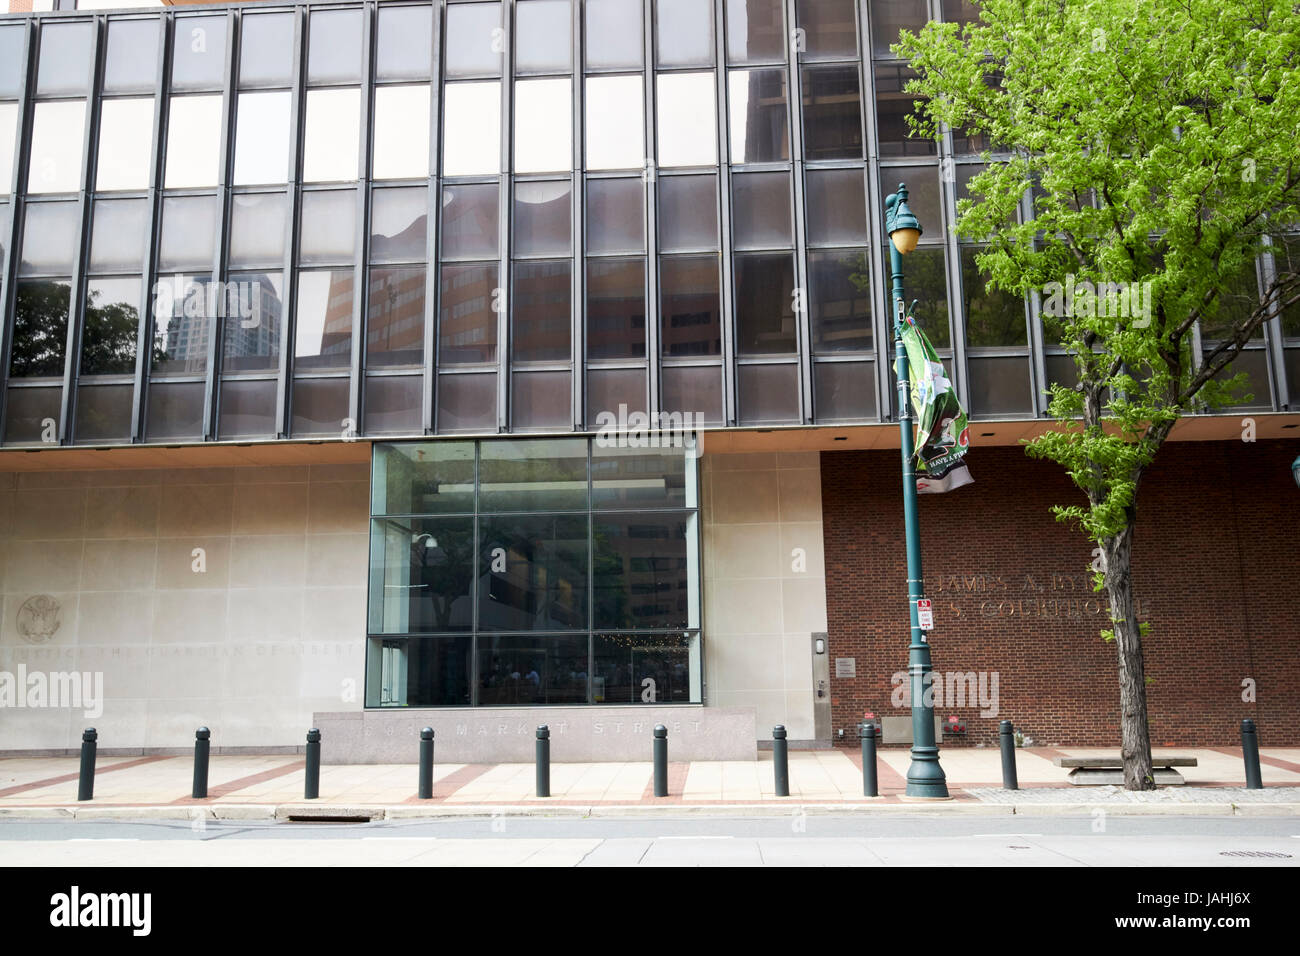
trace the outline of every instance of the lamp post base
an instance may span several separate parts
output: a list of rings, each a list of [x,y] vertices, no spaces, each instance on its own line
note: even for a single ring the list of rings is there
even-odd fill
[[[940,766],[937,747],[919,747],[912,750],[912,762],[907,773],[905,794],[909,797],[945,799],[949,797],[945,774]]]

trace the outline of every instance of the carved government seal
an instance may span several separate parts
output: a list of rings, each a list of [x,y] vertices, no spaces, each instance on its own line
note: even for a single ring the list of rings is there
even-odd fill
[[[30,597],[20,606],[16,618],[16,625],[19,635],[29,643],[40,644],[49,642],[61,625],[60,615],[61,603],[50,595],[41,594]]]

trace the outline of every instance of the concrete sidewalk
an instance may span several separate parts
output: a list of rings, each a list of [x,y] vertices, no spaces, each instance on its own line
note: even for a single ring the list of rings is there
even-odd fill
[[[326,765],[321,768],[319,800],[303,801],[304,761],[297,755],[212,756],[207,800],[191,799],[192,760],[190,756],[101,757],[97,762],[94,801],[77,803],[77,757],[0,757],[0,817],[278,819],[320,816],[386,818],[518,814],[628,815],[673,808],[693,813],[788,814],[797,808],[828,812],[1088,813],[1101,806],[1107,813],[1300,814],[1300,749],[1271,748],[1260,753],[1265,790],[1245,791],[1240,750],[1232,748],[1180,748],[1175,752],[1196,757],[1199,765],[1183,770],[1188,785],[1132,794],[1117,788],[1069,785],[1066,770],[1052,765],[1053,756],[1113,756],[1111,749],[1029,748],[1017,751],[1020,791],[1002,790],[997,749],[947,749],[940,754],[952,798],[946,801],[913,801],[903,795],[910,754],[906,749],[880,750],[878,770],[881,797],[863,798],[860,758],[856,750],[795,751],[790,754],[790,797],[776,797],[771,752],[763,752],[756,761],[670,763],[668,798],[654,798],[652,763],[552,763],[550,799],[535,797],[533,764],[436,764],[433,799],[418,800],[416,765]]]

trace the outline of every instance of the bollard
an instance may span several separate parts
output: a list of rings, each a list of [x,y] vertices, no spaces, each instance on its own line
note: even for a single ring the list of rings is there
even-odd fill
[[[776,797],[789,797],[789,777],[787,732],[783,725],[777,725],[773,731],[773,744],[775,785]]]
[[[1245,767],[1246,789],[1263,789],[1256,728],[1253,719],[1243,719],[1241,725],[1242,748]]]
[[[869,797],[878,797],[878,781],[875,726],[873,722],[860,724],[862,765],[863,775],[863,795]]]
[[[95,763],[97,747],[97,730],[92,727],[83,731],[78,793],[78,801],[89,801],[93,798]]]
[[[550,734],[548,725],[541,725],[537,728],[536,735],[535,755],[536,761],[536,796],[541,797],[550,797],[550,746],[549,742]]]
[[[1003,719],[1000,723],[1000,739],[1003,785],[1004,789],[1017,790],[1018,786],[1016,765],[1014,732],[1012,721]]]
[[[208,777],[210,746],[210,729],[204,726],[197,729],[196,733],[192,790],[192,799],[205,799],[208,795]]]
[[[431,799],[433,787],[434,739],[434,729],[425,726],[420,733],[418,784],[418,799]]]
[[[311,728],[307,733],[306,756],[306,768],[304,794],[304,799],[316,799],[319,795],[320,760],[320,750],[321,732],[316,728]]]
[[[657,724],[654,728],[653,756],[654,774],[654,789],[656,797],[668,797],[667,740],[667,728],[661,724]]]

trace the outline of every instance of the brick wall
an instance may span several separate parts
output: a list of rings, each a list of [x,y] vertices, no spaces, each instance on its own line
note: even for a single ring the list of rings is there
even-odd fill
[[[1300,497],[1289,470],[1300,441],[1178,443],[1166,446],[1140,487],[1134,558],[1135,592],[1153,629],[1144,645],[1153,746],[1228,745],[1239,742],[1239,720],[1254,718],[1265,746],[1300,745]],[[934,602],[933,663],[936,672],[998,672],[998,713],[981,719],[979,704],[958,707],[936,690],[936,711],[966,719],[966,738],[945,737],[945,745],[995,744],[999,719],[1010,719],[1039,745],[1119,746],[1119,719],[1116,650],[1097,633],[1109,624],[1106,604],[1087,585],[1092,544],[1049,514],[1049,506],[1083,498],[1056,464],[1029,459],[1021,448],[975,448],[968,457],[976,484],[950,493],[919,498],[926,593]],[[832,678],[833,725],[852,737],[862,712],[905,714],[891,706],[891,675],[906,670],[908,636],[898,452],[823,452],[821,469],[829,636],[832,656],[856,658],[856,678]],[[1256,703],[1242,702],[1245,678],[1256,681]]]

